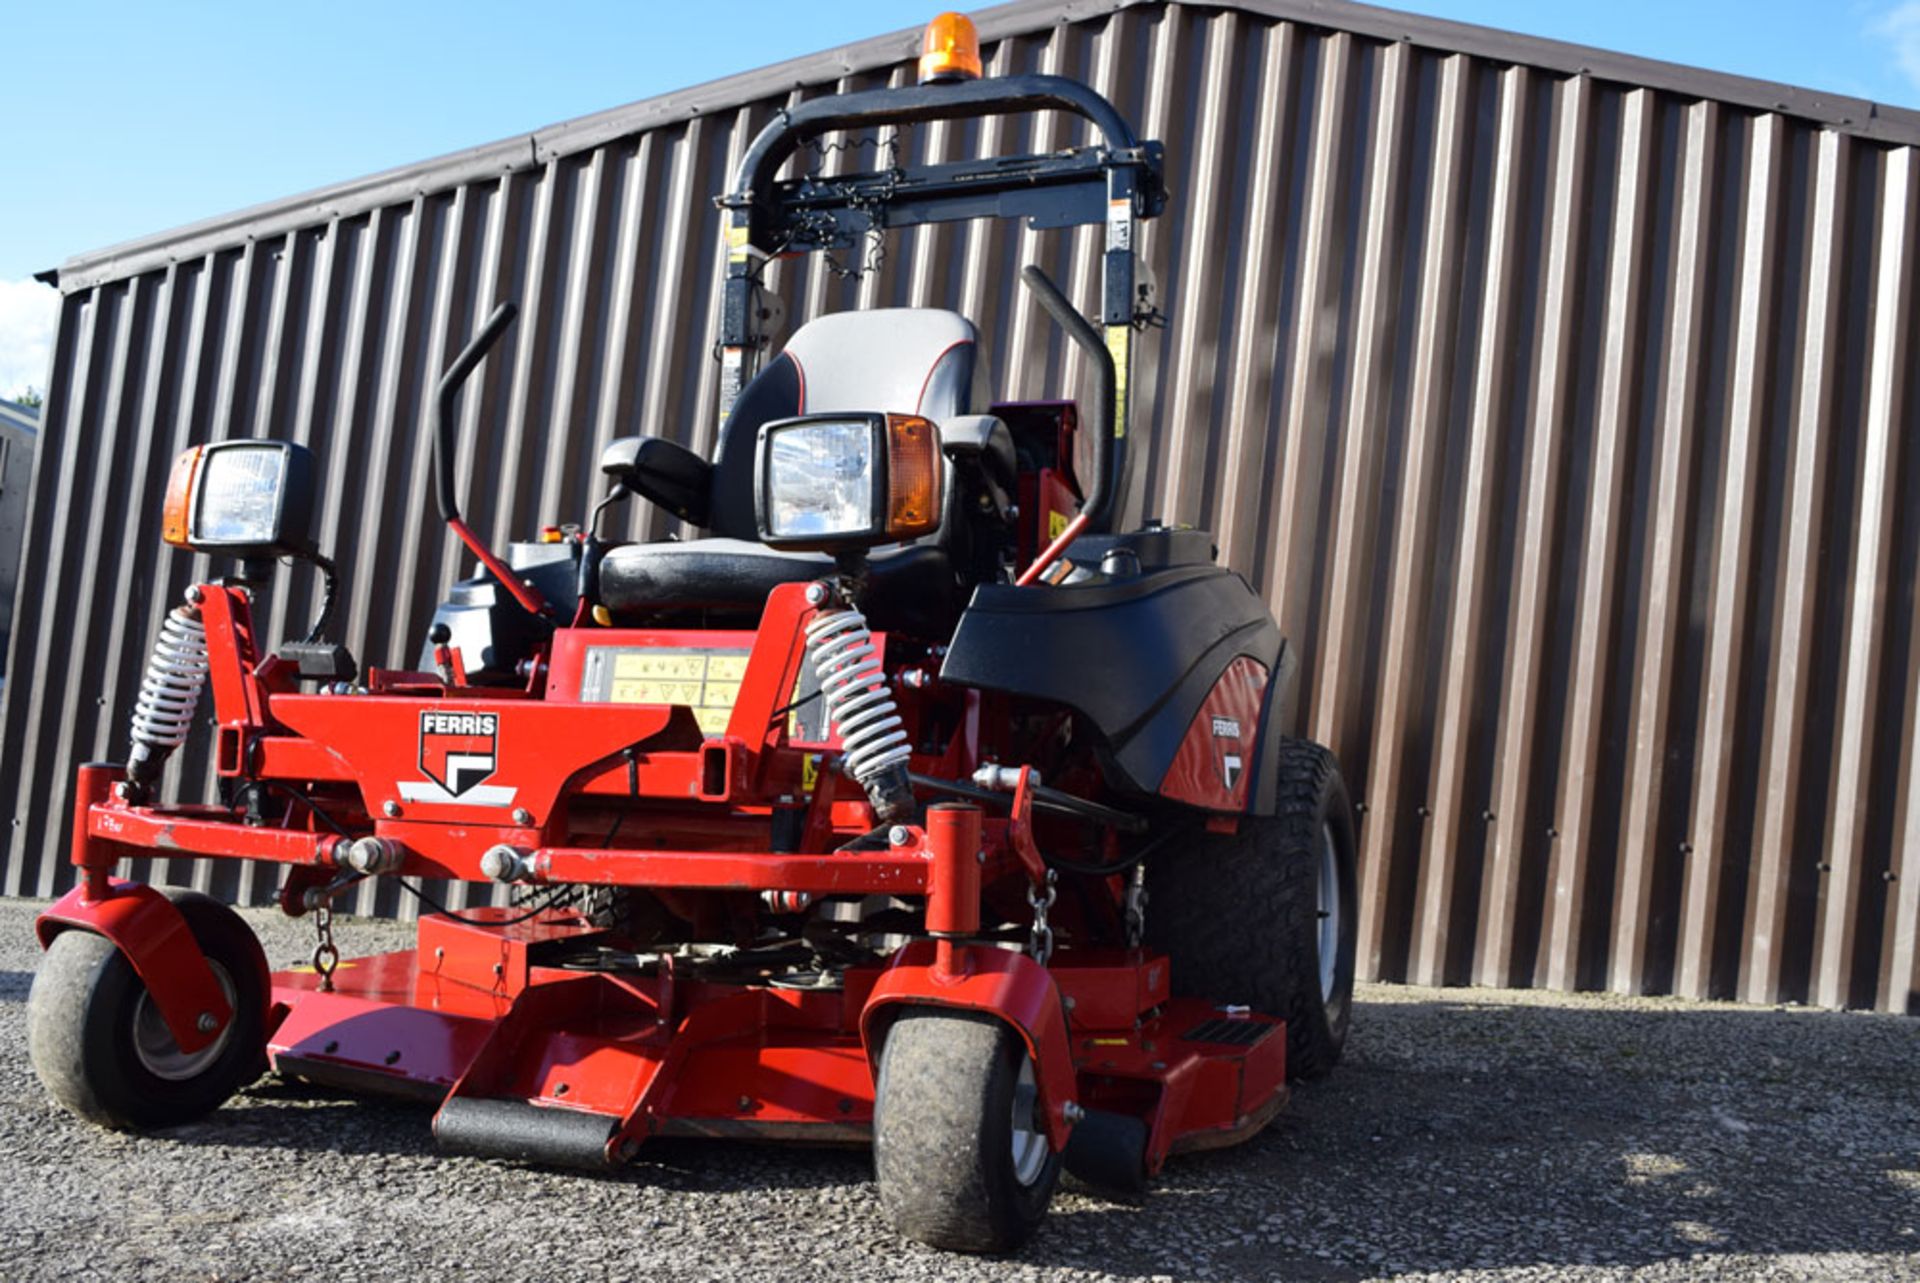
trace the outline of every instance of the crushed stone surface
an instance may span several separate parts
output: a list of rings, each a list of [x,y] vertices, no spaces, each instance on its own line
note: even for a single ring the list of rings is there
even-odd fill
[[[1305,1085],[1266,1132],[1234,1150],[1174,1159],[1144,1199],[1124,1202],[1066,1185],[1036,1238],[1015,1258],[949,1256],[896,1238],[880,1216],[865,1151],[694,1141],[653,1141],[627,1169],[604,1177],[436,1155],[425,1108],[264,1079],[197,1124],[146,1137],[110,1133],[70,1117],[47,1100],[26,1058],[25,1008],[34,967],[33,902],[0,901],[0,1150],[8,1170],[0,1208],[0,1280],[597,1280],[1301,1280],[1312,1283],[1376,1280],[1803,1280],[1920,1281],[1920,1022],[1909,1018],[1597,995],[1362,985],[1346,1060],[1327,1081]],[[311,928],[263,910],[248,913],[275,967],[305,960]],[[408,947],[408,926],[339,919],[343,953]]]

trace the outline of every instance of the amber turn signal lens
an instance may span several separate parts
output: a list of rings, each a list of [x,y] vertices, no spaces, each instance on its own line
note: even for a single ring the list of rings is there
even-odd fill
[[[939,525],[942,470],[939,435],[931,421],[915,416],[888,415],[887,420],[889,498],[887,532],[891,538],[910,538],[932,532]]]
[[[164,542],[173,546],[185,548],[190,546],[190,508],[194,482],[204,446],[195,446],[177,456],[170,473],[163,506],[162,536]]]
[[[926,27],[923,39],[923,49],[919,62],[919,80],[921,84],[981,78],[982,67],[977,30],[968,18],[954,11],[938,14]]]

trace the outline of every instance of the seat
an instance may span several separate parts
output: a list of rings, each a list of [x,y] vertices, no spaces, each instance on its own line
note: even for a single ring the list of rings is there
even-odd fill
[[[781,352],[741,391],[714,455],[708,529],[713,537],[686,541],[624,545],[607,551],[600,570],[600,600],[616,616],[683,608],[711,611],[758,611],[773,585],[818,577],[834,565],[825,555],[774,551],[757,542],[754,461],[758,428],[769,422],[804,414],[859,410],[917,414],[936,422],[985,411],[989,397],[977,329],[958,313],[936,309],[891,308],[823,315],[799,329]],[[945,537],[953,528],[950,493],[948,519],[931,539],[872,550],[868,607],[877,627],[949,628],[960,605],[952,561],[946,554]]]

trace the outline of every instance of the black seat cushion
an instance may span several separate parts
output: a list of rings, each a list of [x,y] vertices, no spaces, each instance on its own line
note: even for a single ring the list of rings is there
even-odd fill
[[[834,560],[826,554],[781,552],[750,541],[714,538],[624,545],[607,550],[600,568],[600,601],[621,623],[691,611],[736,614],[756,618],[776,585],[818,579],[834,571]],[[943,639],[952,633],[961,599],[948,553],[934,544],[875,549],[869,562],[868,587],[863,607],[873,628]]]

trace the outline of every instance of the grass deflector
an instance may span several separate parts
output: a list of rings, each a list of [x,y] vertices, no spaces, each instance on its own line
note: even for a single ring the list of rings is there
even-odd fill
[[[326,635],[336,574],[314,541],[316,467],[297,444],[233,440],[189,450],[169,479],[164,538],[234,560],[232,576],[193,587],[156,639],[125,763],[81,766],[71,848],[83,880],[38,920],[47,955],[30,997],[31,1049],[40,1078],[63,1105],[109,1126],[159,1129],[206,1113],[262,1071],[435,1101],[438,1142],[453,1151],[591,1168],[623,1162],[655,1134],[871,1143],[882,1202],[903,1234],[959,1251],[1008,1251],[1039,1224],[1063,1165],[1096,1184],[1137,1189],[1174,1153],[1246,1139],[1283,1107],[1289,1080],[1329,1071],[1345,1039],[1353,971],[1354,817],[1331,754],[1290,737],[1298,666],[1266,608],[1196,529],[1114,527],[1129,441],[1127,375],[1133,336],[1154,314],[1135,229],[1164,208],[1160,152],[1085,84],[1041,74],[982,80],[971,24],[944,14],[929,29],[920,85],[824,97],[778,113],[749,147],[722,199],[726,270],[718,339],[724,410],[710,459],[657,435],[617,440],[600,461],[608,492],[584,523],[493,553],[461,519],[454,436],[459,389],[515,317],[502,302],[447,371],[437,397],[435,489],[439,512],[480,563],[477,577],[452,586],[411,669],[366,667]],[[983,346],[969,320],[942,309],[886,309],[821,316],[773,351],[778,305],[761,281],[773,255],[860,252],[887,229],[982,217],[1104,227],[1100,316],[1090,321],[1034,266],[1022,278],[1091,372],[1091,399],[992,404]],[[823,140],[929,122],[1041,112],[1084,118],[1092,142],[1071,150],[822,175]],[[272,973],[250,929],[222,904],[112,877],[133,853],[284,864],[280,907],[316,923],[314,965]],[[331,937],[331,904],[366,878],[508,883],[513,905],[424,914],[414,950],[342,960]],[[256,630],[252,595],[285,556],[315,561],[329,590],[314,628],[275,647]],[[221,798],[207,805],[162,805],[159,778],[210,694]],[[638,545],[601,538],[606,510],[637,495],[679,518],[692,537]]]

